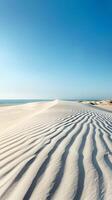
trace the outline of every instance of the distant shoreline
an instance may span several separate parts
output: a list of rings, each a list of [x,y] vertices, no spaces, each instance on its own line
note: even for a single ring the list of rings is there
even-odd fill
[[[44,102],[49,102],[54,100],[56,99],[0,99],[0,107],[4,106],[19,105],[29,103]],[[100,102],[104,101],[102,100],[87,99],[61,99],[59,100],[68,101],[76,101],[80,103],[89,104],[94,105],[94,106],[98,104],[96,103],[100,104]],[[106,103],[108,100],[105,100]]]
[[[46,102],[51,101],[53,100],[43,99],[0,99],[0,106],[5,106],[18,105],[29,103],[41,102],[45,102],[48,101]]]

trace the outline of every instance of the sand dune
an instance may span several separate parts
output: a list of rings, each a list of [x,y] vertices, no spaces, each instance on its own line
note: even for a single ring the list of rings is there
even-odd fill
[[[112,114],[105,111],[94,109],[88,105],[84,105],[80,103],[54,100],[56,101],[44,103],[33,103],[15,106],[0,107],[0,118],[1,122],[0,129],[0,199],[3,200],[52,200],[98,200],[103,199],[108,200],[112,200]]]
[[[103,100],[99,101],[97,100],[95,101],[81,101],[81,103],[90,105],[94,105],[92,106],[100,109],[105,110],[112,112],[112,100]]]

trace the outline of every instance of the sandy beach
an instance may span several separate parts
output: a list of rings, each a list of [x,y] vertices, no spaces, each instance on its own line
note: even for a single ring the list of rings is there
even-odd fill
[[[112,200],[112,113],[88,106],[78,102],[54,100],[50,102],[31,103],[20,105],[0,107],[0,184],[0,200],[65,200],[98,200],[102,199],[107,200]]]

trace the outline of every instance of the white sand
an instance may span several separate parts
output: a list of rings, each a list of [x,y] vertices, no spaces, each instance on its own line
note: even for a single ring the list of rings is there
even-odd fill
[[[82,101],[81,103],[90,105],[94,105],[92,106],[95,107],[105,110],[112,112],[112,100],[104,100],[100,101]]]
[[[55,101],[44,103],[32,103],[15,106],[0,107],[0,200],[65,200],[98,200],[102,199],[107,200],[112,200],[112,114],[105,111],[94,109],[86,105],[74,102],[61,101],[55,100]]]

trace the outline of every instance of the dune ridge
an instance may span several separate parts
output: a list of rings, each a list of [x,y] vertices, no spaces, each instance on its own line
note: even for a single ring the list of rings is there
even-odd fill
[[[112,121],[112,114],[102,110],[93,109],[92,107],[76,102],[72,102],[56,100],[55,101],[43,103],[33,103],[16,106],[4,107],[0,108],[0,118],[4,123],[0,125],[1,134],[0,135],[0,200],[27,200],[29,199],[34,200],[61,200],[79,200],[77,199],[86,200],[95,200],[99,199],[112,200]]]

